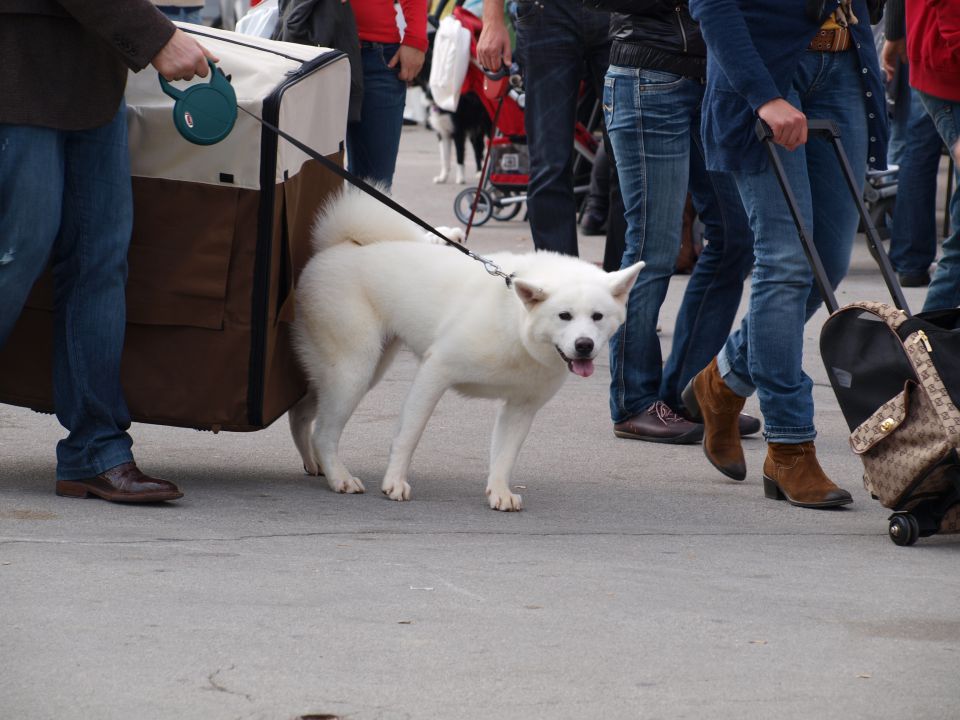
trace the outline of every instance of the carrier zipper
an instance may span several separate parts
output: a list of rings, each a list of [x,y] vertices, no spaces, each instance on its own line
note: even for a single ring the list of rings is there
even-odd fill
[[[687,36],[683,24],[681,12],[681,6],[677,5],[675,9],[677,17],[679,27],[683,42],[683,52],[686,54],[688,51],[688,47]]]
[[[916,340],[915,338],[914,343],[922,343],[925,347],[928,352],[932,352],[932,347],[928,337],[926,333],[922,330],[918,330]]]

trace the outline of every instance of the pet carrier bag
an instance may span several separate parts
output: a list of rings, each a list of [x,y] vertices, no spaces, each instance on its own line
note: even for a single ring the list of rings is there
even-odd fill
[[[862,198],[840,140],[838,127],[831,121],[810,121],[810,135],[825,137],[832,145],[858,207],[870,251],[877,263],[895,304],[858,302],[839,308],[773,145],[772,133],[759,121],[757,131],[766,146],[776,174],[795,221],[819,289],[830,314],[821,332],[820,351],[832,386],[851,433],[850,446],[864,464],[863,486],[885,507],[895,510],[889,521],[889,536],[898,545],[912,545],[920,536],[960,532],[960,360],[960,308],[911,315],[888,258]]]
[[[216,430],[258,430],[278,418],[306,392],[306,383],[292,353],[289,324],[294,312],[293,292],[297,275],[311,253],[309,234],[314,215],[327,195],[340,186],[341,180],[241,111],[231,132],[220,144],[193,146],[178,134],[172,115],[174,101],[163,92],[156,72],[146,70],[130,76],[126,93],[134,198],[134,227],[129,256],[126,337],[121,374],[125,397],[134,421]],[[337,163],[342,163],[351,69],[346,55],[336,50],[273,41],[190,25],[182,26],[220,58],[219,67],[230,77],[239,106],[292,134]],[[0,353],[0,401],[50,412],[53,408],[51,380],[52,283],[49,274],[38,281],[14,330]]]

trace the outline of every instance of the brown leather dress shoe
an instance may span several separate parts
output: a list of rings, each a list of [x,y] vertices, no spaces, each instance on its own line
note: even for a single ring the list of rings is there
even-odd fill
[[[746,413],[740,412],[738,419],[738,429],[741,437],[747,437],[758,433],[762,428],[762,423],[760,419]],[[698,422],[690,416],[689,412],[683,409],[679,414],[686,419],[694,422]]]
[[[836,486],[825,474],[816,458],[814,443],[812,441],[798,444],[769,443],[767,456],[763,466],[763,479],[765,496],[772,499],[785,500],[795,506],[813,508],[824,508],[845,505],[853,502],[850,493]]]
[[[691,417],[704,424],[703,450],[707,458],[721,473],[735,480],[743,480],[746,475],[745,460],[740,439],[739,421],[746,399],[732,392],[721,379],[715,357],[708,366],[693,378],[682,393],[682,400]]]
[[[760,419],[746,413],[740,412],[738,419],[738,430],[741,437],[747,437],[755,434],[762,429],[762,423]]]
[[[642,413],[614,425],[614,433],[617,437],[672,444],[692,444],[699,441],[703,434],[703,426],[686,420],[675,413],[666,404],[658,400]]]
[[[77,480],[57,480],[56,485],[56,494],[61,496],[83,498],[93,495],[109,501],[133,503],[159,502],[179,499],[184,495],[176,485],[167,481],[150,477],[142,473],[132,461],[109,469],[93,478]]]

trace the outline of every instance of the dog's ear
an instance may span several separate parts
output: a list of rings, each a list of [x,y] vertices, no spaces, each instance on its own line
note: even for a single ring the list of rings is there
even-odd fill
[[[547,296],[545,292],[541,287],[531,284],[519,279],[514,279],[513,284],[514,290],[528,310],[545,300]]]
[[[633,265],[608,274],[611,293],[618,302],[625,304],[628,296],[639,274],[646,262],[640,261]]]

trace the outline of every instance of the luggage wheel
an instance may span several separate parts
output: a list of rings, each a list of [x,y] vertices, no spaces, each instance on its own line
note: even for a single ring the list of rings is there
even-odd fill
[[[889,517],[889,536],[894,543],[899,546],[909,546],[914,544],[920,535],[919,523],[911,513],[895,513]]]

